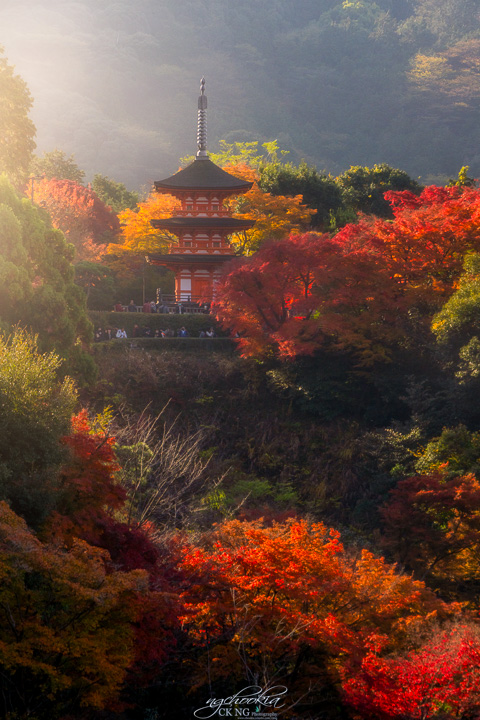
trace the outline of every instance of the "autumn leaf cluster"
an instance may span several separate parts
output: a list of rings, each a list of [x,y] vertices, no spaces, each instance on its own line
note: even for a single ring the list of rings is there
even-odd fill
[[[394,349],[421,330],[428,332],[432,318],[456,288],[466,254],[480,249],[480,191],[474,188],[442,187],[426,187],[419,197],[409,191],[385,193],[393,209],[393,221],[364,216],[355,224],[349,224],[333,236],[314,233],[298,234],[265,244],[254,256],[228,268],[218,288],[215,306],[217,317],[239,337],[238,341],[243,354],[261,356],[272,352],[286,358],[311,353],[322,347],[332,346],[354,352],[362,365],[387,360]]]
[[[75,246],[77,260],[88,260],[93,261],[99,259],[106,250],[108,243],[114,241],[115,236],[119,233],[119,222],[117,216],[97,195],[90,187],[86,187],[72,180],[53,178],[49,179],[45,177],[33,185],[31,192],[33,200],[48,211],[54,226],[64,233],[68,241]]]

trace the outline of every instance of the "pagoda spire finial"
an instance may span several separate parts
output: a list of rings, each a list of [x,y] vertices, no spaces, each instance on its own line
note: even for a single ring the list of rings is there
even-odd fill
[[[205,94],[205,78],[202,77],[200,85],[200,95],[198,99],[198,109],[197,132],[197,145],[198,149],[197,154],[197,158],[207,158],[207,119],[206,115],[207,105],[207,97]]]

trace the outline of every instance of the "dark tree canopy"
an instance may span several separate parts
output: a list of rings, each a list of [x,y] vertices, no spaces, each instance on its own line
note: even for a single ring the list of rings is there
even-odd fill
[[[113,210],[118,213],[128,208],[134,210],[139,200],[139,196],[137,192],[129,191],[123,183],[117,182],[103,175],[97,174],[93,177],[92,188],[101,200]]]
[[[297,166],[291,163],[282,164],[278,163],[268,163],[261,167],[259,184],[261,189],[274,195],[302,195],[304,203],[309,207],[316,210],[316,214],[312,217],[312,227],[324,227],[328,224],[331,213],[335,213],[342,205],[342,197],[340,188],[331,176],[321,173],[315,168],[303,161]]]
[[[421,186],[404,171],[391,167],[386,164],[379,164],[372,168],[356,166],[352,167],[336,179],[342,190],[345,204],[357,212],[376,215],[382,217],[392,217],[391,207],[388,201],[384,199],[384,194],[389,191],[398,191],[409,190],[417,194],[421,192]]]
[[[82,184],[85,178],[85,174],[76,163],[73,155],[67,156],[62,150],[56,149],[52,151],[44,153],[41,157],[34,157],[31,166],[31,172],[37,176],[44,176],[48,180],[54,179],[61,180],[70,180]]]
[[[115,285],[113,272],[109,268],[104,265],[87,261],[81,261],[75,264],[75,283],[84,290],[86,295],[88,308],[94,310],[102,310],[113,305],[115,298]]]

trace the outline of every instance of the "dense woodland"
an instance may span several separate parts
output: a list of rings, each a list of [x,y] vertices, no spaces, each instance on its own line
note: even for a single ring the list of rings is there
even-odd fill
[[[447,184],[425,186],[391,165],[353,166],[334,178],[305,162],[291,162],[276,142],[223,142],[211,159],[254,184],[247,194],[230,200],[234,213],[257,221],[253,229],[231,239],[237,258],[226,267],[209,317],[147,315],[140,320],[154,328],[181,321],[191,330],[189,341],[148,338],[93,342],[95,326],[126,322],[110,309],[115,301],[129,302],[172,282],[144,264],[145,253],[164,251],[171,239],[153,230],[149,220],[173,212],[175,199],[153,193],[140,197],[117,180],[98,173],[90,184],[73,156],[60,150],[34,156],[35,127],[30,118],[31,92],[4,55],[0,55],[0,79],[0,313],[0,715],[8,720],[155,720],[214,716],[210,699],[228,698],[251,685],[278,695],[278,717],[287,720],[473,720],[480,716],[480,408],[480,190],[471,170],[464,165]],[[214,324],[219,337],[204,341],[196,336],[203,323]],[[401,21],[407,21],[413,7],[406,3]],[[367,3],[346,3],[363,12]]]
[[[218,140],[266,142],[276,137],[294,164],[302,160],[336,176],[353,165],[391,164],[425,183],[452,176],[462,165],[470,164],[475,176],[480,175],[478,114],[480,99],[479,70],[480,55],[479,12],[477,0],[240,0],[136,0],[134,10],[129,0],[3,0],[0,10],[1,43],[36,98],[32,116],[37,128],[40,153],[58,147],[74,155],[91,181],[95,172],[112,177],[137,190],[176,171],[179,157],[195,149],[196,96],[199,78],[205,74],[209,99],[209,143],[216,152]]]

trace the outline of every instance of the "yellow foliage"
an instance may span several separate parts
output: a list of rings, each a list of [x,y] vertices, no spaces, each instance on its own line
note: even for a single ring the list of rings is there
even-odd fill
[[[123,242],[109,245],[107,254],[118,255],[146,255],[150,253],[164,253],[170,244],[177,242],[176,237],[164,231],[160,231],[151,225],[151,219],[161,219],[176,215],[179,205],[178,200],[172,196],[158,193],[154,190],[144,202],[139,203],[135,210],[127,209],[118,214],[122,229],[121,237]]]
[[[271,239],[280,239],[294,232],[303,232],[308,228],[311,218],[315,211],[303,205],[303,195],[289,196],[275,195],[262,191],[258,184],[258,172],[253,168],[246,165],[225,166],[224,170],[237,177],[253,182],[253,186],[246,194],[229,199],[225,204],[233,213],[235,217],[254,221],[255,225],[249,230],[233,234],[230,239],[231,244],[239,253],[248,255],[257,250],[264,241]]]
[[[420,84],[426,82],[437,81],[448,77],[449,71],[446,58],[439,56],[433,56],[425,55],[421,53],[417,53],[412,62],[412,68],[408,76],[414,82]]]
[[[443,52],[433,55],[426,55],[418,52],[413,59],[408,77],[417,90],[431,92],[453,101],[455,107],[469,107],[473,101],[480,97],[480,40],[476,39],[460,41]]]

